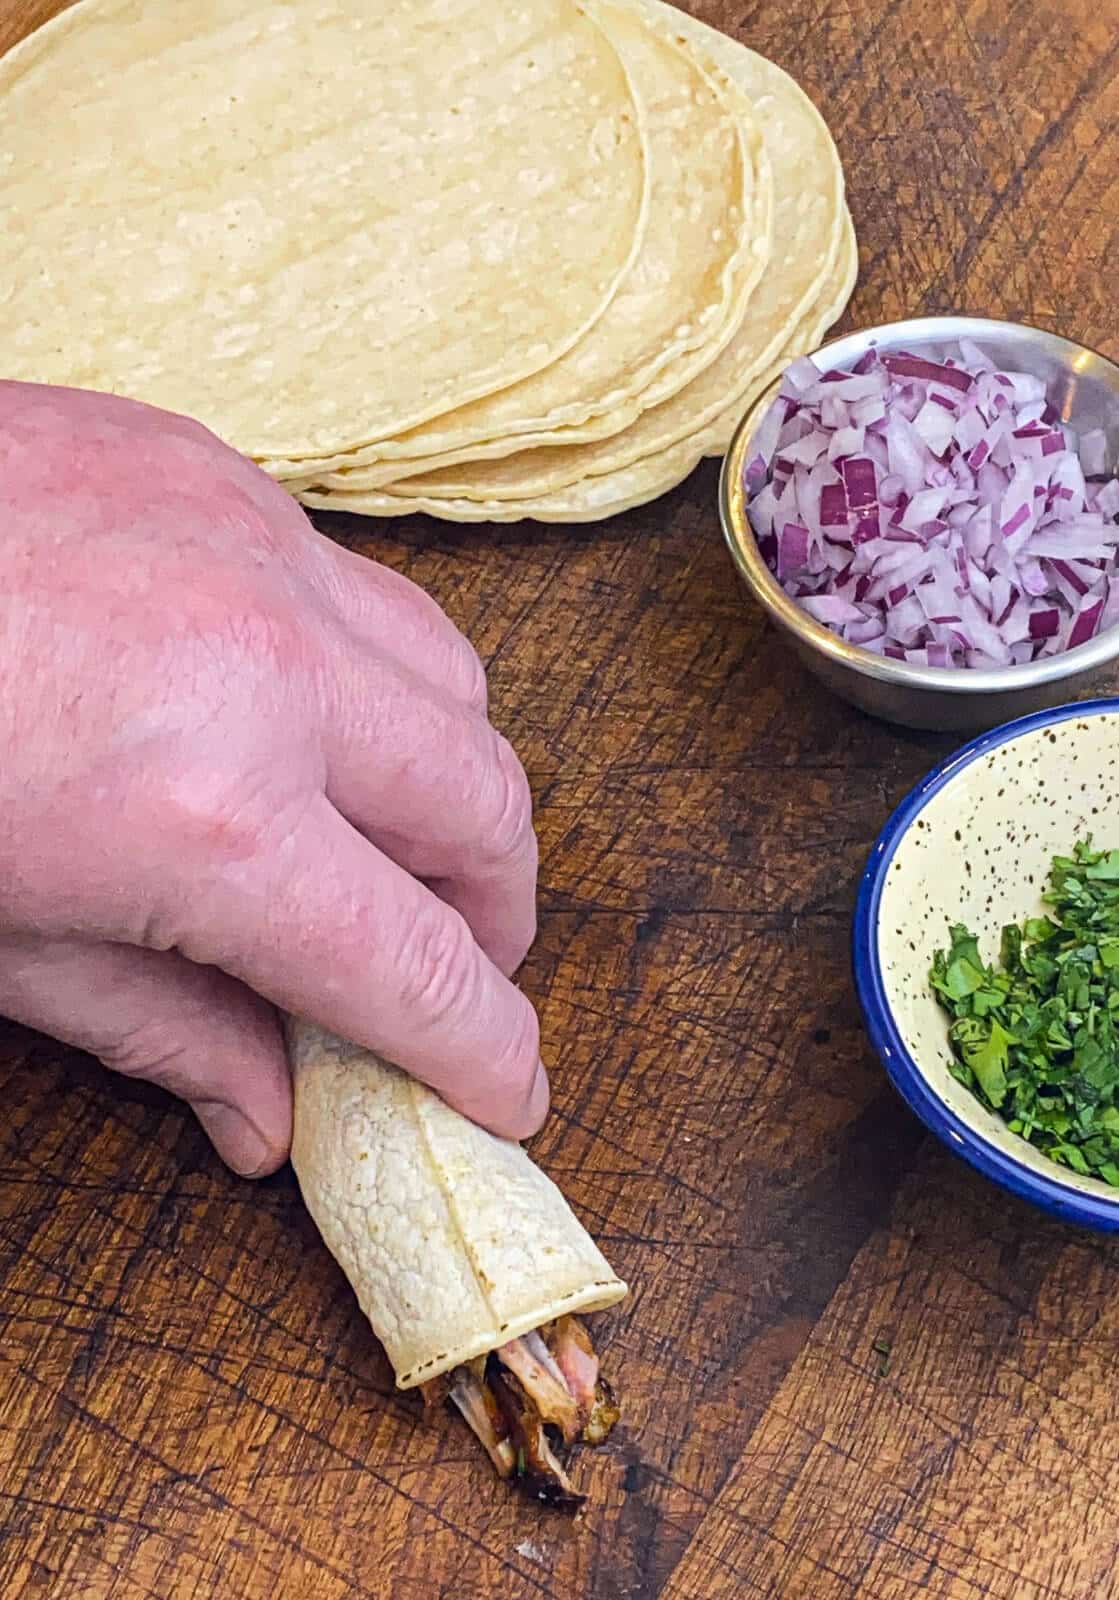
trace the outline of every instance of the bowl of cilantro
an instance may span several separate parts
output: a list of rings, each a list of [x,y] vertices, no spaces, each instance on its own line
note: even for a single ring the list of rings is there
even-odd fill
[[[1119,1230],[1119,699],[1105,699],[1035,713],[971,740],[924,780],[896,809],[873,848],[861,885],[853,935],[854,974],[870,1038],[897,1089],[917,1114],[948,1146],[1001,1186],[1068,1220],[1101,1229]]]

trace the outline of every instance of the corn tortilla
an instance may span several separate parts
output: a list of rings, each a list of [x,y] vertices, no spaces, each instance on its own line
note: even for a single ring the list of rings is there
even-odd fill
[[[392,435],[531,375],[560,358],[605,311],[641,247],[648,203],[643,136],[626,69],[603,29],[571,0],[523,0],[495,9],[489,0],[407,0],[383,7],[356,0],[80,0],[0,60],[0,303],[4,304],[3,369],[9,378],[112,391],[195,417],[249,456],[318,458]]]
[[[682,482],[705,456],[722,455],[739,420],[789,361],[816,348],[847,305],[857,274],[857,247],[851,219],[845,214],[839,257],[820,305],[804,320],[774,363],[751,378],[746,389],[696,432],[645,459],[531,500],[486,502],[415,497],[378,491],[358,494],[308,492],[301,497],[312,508],[365,515],[396,516],[423,513],[458,522],[513,522],[527,519],[556,523],[577,523],[601,520],[657,498]]]
[[[402,1390],[438,1376],[566,1313],[605,1309],[628,1292],[555,1187],[518,1144],[495,1137],[449,1108],[438,1096],[377,1056],[293,1018],[286,1027],[294,1087],[293,1163],[307,1207],[388,1355]]]
[[[640,252],[607,311],[570,352],[535,376],[396,438],[321,462],[269,461],[262,465],[280,481],[380,462],[381,481],[453,461],[498,456],[519,449],[597,439],[617,431],[621,423],[677,391],[716,357],[733,335],[768,258],[774,190],[764,143],[746,93],[700,48],[631,0],[597,4],[594,13],[621,54],[643,112],[650,186],[648,223]]]
[[[527,501],[546,497],[571,484],[613,473],[667,450],[702,430],[774,362],[802,318],[816,303],[841,246],[845,213],[843,172],[833,141],[821,117],[802,90],[779,68],[743,46],[675,12],[687,33],[700,28],[712,52],[729,71],[733,61],[739,84],[748,91],[765,138],[774,178],[774,235],[770,260],[731,342],[709,366],[669,400],[636,416],[616,435],[593,443],[529,451],[493,461],[393,481],[389,488],[411,500]],[[354,493],[384,484],[384,475],[356,469],[316,479],[316,489]],[[302,499],[307,482],[290,484]]]

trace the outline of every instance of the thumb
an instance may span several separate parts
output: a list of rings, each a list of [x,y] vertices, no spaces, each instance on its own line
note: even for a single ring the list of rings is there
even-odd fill
[[[160,1085],[190,1103],[222,1159],[242,1176],[260,1176],[275,1170],[287,1157],[291,1132],[290,1080],[277,1018],[270,1006],[226,974],[194,964],[174,953],[144,950],[126,945],[16,936],[0,938],[0,1013],[99,1057],[110,1069]]]

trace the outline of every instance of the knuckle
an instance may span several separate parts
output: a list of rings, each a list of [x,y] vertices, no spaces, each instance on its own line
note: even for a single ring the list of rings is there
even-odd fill
[[[324,550],[316,549],[313,571],[328,610],[335,615],[336,621],[353,617],[364,620],[371,612],[371,597],[379,593],[381,586],[378,581],[379,569],[364,558],[354,557],[351,562],[351,553],[329,546]]]
[[[488,1066],[488,1090],[502,1101],[515,1102],[521,1100],[532,1083],[540,1053],[540,1029],[538,1016],[532,1004],[518,991],[514,991],[517,997],[514,1016]]]
[[[429,1024],[441,1024],[462,1017],[476,1001],[480,989],[479,952],[467,925],[461,915],[432,897],[417,908],[400,948],[401,1000],[406,1012],[415,1014]]]
[[[249,663],[258,673],[297,670],[307,664],[312,655],[309,636],[297,609],[280,596],[272,596],[270,604],[257,603],[257,596],[246,596],[239,607],[230,607],[225,629],[236,659]]]
[[[200,765],[184,772],[164,773],[157,814],[162,818],[164,829],[178,851],[192,859],[220,863],[246,860],[258,855],[275,822],[262,803],[258,785],[241,781],[232,784],[228,775],[215,773],[210,766]]]
[[[488,708],[488,686],[486,670],[476,650],[464,637],[460,636],[455,673],[457,681],[461,686],[462,696],[471,709],[485,716]]]
[[[128,940],[143,948],[163,951],[178,950],[207,965],[222,947],[226,932],[207,910],[215,891],[246,881],[260,863],[267,863],[299,831],[304,814],[304,798],[277,791],[269,774],[242,773],[234,780],[204,764],[185,770],[160,772],[146,783],[139,833],[147,840],[147,867],[142,876],[144,892],[135,898],[135,914],[128,924]]]
[[[476,650],[435,599],[404,575],[367,558],[335,551],[323,577],[330,602],[344,617],[356,617],[368,625],[377,624],[377,637],[382,637],[387,625],[402,658],[423,674],[433,675],[444,689],[483,715],[489,703],[485,668]]]
[[[145,1079],[182,1096],[190,1089],[189,1048],[184,1041],[181,1027],[176,1022],[162,1019],[151,1019],[121,1033],[114,1039],[100,1043],[96,1052],[99,1058],[108,1068],[125,1076]]]
[[[531,788],[523,767],[508,741],[502,735],[494,734],[495,746],[493,758],[495,797],[493,818],[486,843],[490,856],[500,865],[521,860],[536,849]]]

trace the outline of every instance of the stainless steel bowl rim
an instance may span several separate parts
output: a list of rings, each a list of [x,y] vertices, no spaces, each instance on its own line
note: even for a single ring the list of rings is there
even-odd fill
[[[1119,627],[1113,627],[1074,649],[1024,665],[986,669],[926,667],[881,656],[849,643],[815,620],[784,592],[761,556],[746,514],[742,474],[750,435],[781,386],[780,376],[758,399],[738,425],[722,465],[719,490],[719,511],[724,536],[738,571],[757,600],[777,622],[834,662],[880,682],[911,690],[925,689],[962,696],[1013,692],[1043,685],[1102,666],[1119,654]],[[1119,390],[1119,366],[1092,348],[1026,324],[967,316],[943,316],[905,320],[850,333],[817,349],[811,359],[835,367],[859,358],[868,348],[886,337],[892,343],[908,338],[954,342],[965,336],[977,342],[1023,333],[1068,364],[1087,356],[1112,370]]]

